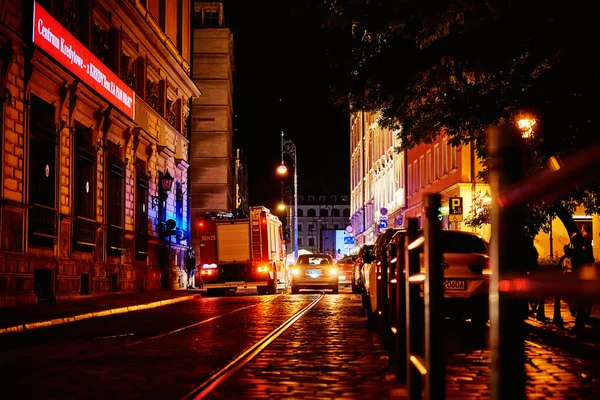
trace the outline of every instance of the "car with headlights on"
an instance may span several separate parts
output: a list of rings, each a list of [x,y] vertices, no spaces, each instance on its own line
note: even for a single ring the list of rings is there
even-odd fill
[[[298,294],[300,289],[331,289],[334,294],[338,294],[338,269],[333,258],[328,254],[307,254],[305,255],[300,255],[291,270],[290,285],[292,294]]]

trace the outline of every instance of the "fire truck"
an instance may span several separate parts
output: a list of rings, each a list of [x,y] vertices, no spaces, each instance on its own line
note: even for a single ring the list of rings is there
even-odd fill
[[[219,213],[215,215],[204,215],[198,222],[199,236],[199,244],[197,254],[199,269],[196,278],[200,277],[202,287],[212,294],[224,294],[228,290],[236,290],[241,287],[256,287],[259,294],[276,293],[281,287],[284,291],[287,287],[287,275],[285,259],[285,243],[283,238],[281,221],[264,206],[250,207],[248,218],[239,218],[230,213]]]

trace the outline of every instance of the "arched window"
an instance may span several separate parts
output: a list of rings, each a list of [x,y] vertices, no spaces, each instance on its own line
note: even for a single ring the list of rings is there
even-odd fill
[[[332,214],[333,212],[333,217],[340,217],[340,210],[338,209],[333,209]]]
[[[308,210],[307,215],[309,217],[316,217],[316,213],[315,209],[312,209],[312,208]]]
[[[302,214],[304,214],[302,209],[298,209],[297,212],[297,216],[299,217],[303,217],[304,215]]]
[[[328,217],[329,215],[328,210],[326,209],[320,209],[320,216],[323,217]]]
[[[346,208],[343,211],[343,216],[345,217],[349,217],[350,215],[350,209]]]

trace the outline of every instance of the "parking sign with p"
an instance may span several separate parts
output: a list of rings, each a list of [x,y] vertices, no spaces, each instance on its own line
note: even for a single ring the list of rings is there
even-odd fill
[[[449,200],[449,215],[462,215],[463,213],[463,201],[462,197],[450,197]]]

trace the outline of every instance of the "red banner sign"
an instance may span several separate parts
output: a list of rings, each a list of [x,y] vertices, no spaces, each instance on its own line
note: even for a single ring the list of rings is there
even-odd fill
[[[121,80],[106,66],[46,11],[38,4],[34,2],[33,29],[33,42],[68,69],[76,76],[133,120],[134,117],[135,92]]]

